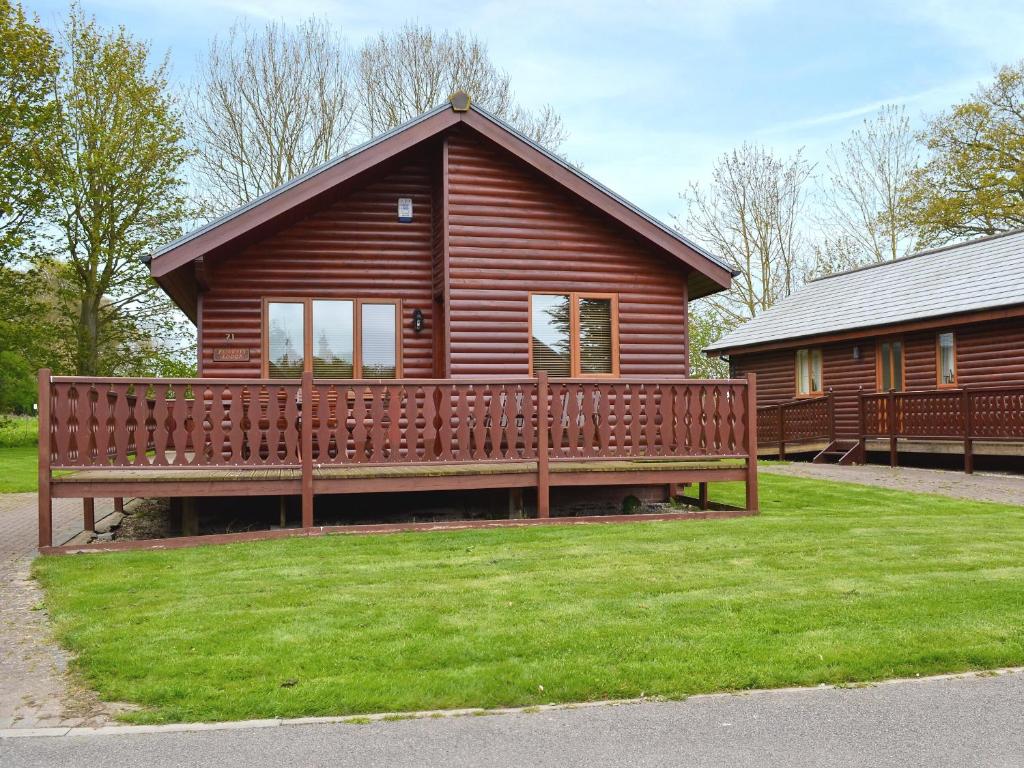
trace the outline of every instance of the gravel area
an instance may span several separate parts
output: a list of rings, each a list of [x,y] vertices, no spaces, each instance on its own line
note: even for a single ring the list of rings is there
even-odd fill
[[[1024,506],[1024,476],[989,473],[975,473],[970,475],[957,471],[873,465],[861,465],[845,466],[804,462],[795,462],[787,464],[764,463],[759,466],[761,472],[813,479],[863,484],[913,492],[932,493],[975,501],[985,501]]]

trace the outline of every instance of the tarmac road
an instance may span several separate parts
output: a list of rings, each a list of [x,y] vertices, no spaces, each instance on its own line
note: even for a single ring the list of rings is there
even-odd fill
[[[900,681],[864,688],[791,690],[694,697],[683,702],[654,702],[511,714],[375,722],[367,724],[327,723],[304,725],[271,722],[264,727],[234,727],[216,730],[0,738],[0,767],[40,766],[168,767],[189,766],[273,766],[277,767],[344,766],[518,768],[525,766],[696,766],[706,767],[771,766],[828,768],[834,766],[909,767],[1024,766],[1024,673],[1016,671],[1002,674]]]

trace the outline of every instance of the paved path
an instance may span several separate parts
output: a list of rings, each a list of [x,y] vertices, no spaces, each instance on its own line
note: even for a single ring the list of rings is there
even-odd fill
[[[362,725],[336,723],[206,731],[0,739],[0,763],[6,766],[144,766],[155,768],[186,765],[235,766],[346,766],[516,768],[520,766],[613,766],[731,768],[739,766],[921,768],[1019,768],[1024,762],[1024,673],[910,681],[853,689],[813,689],[695,697],[686,701],[543,711],[539,713],[380,722]]]
[[[989,501],[1009,504],[1024,505],[1024,476],[989,473],[967,474],[955,471],[873,465],[842,466],[804,462],[795,462],[787,464],[762,464],[758,466],[763,472],[807,478],[847,482],[878,486],[915,492],[932,493],[976,501]]]
[[[51,726],[73,724],[101,724],[108,721],[107,707],[99,703],[95,695],[74,684],[66,673],[67,655],[52,641],[50,628],[45,611],[41,610],[42,594],[36,583],[29,578],[30,564],[35,555],[38,536],[36,497],[34,493],[0,494],[0,529],[4,534],[0,539],[0,728]],[[82,530],[82,501],[75,499],[54,499],[54,542],[62,542]],[[96,499],[96,515],[98,520],[112,511],[112,501]]]

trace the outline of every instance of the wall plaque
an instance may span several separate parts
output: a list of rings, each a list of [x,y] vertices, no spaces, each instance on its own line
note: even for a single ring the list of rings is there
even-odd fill
[[[215,348],[213,356],[214,362],[248,362],[250,358],[249,349],[245,348]]]

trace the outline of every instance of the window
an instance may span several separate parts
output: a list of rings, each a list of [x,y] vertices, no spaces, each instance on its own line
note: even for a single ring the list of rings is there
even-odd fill
[[[397,314],[395,305],[390,303],[362,303],[360,307],[361,312],[360,329],[361,378],[397,378]]]
[[[953,332],[944,332],[937,335],[937,357],[938,387],[952,387],[957,385],[956,351],[955,336]]]
[[[904,382],[903,343],[899,340],[886,340],[879,343],[878,347],[877,368],[878,389],[883,393],[890,390],[903,391]]]
[[[276,302],[268,305],[267,312],[267,354],[268,378],[295,378],[300,377],[305,367],[305,345],[304,341],[305,311],[303,302]]]
[[[587,376],[618,376],[617,297],[607,294],[535,294],[531,295],[530,318],[530,374],[543,371],[554,377]]]
[[[305,370],[311,370],[316,378],[396,378],[401,376],[400,333],[401,307],[398,301],[296,299],[267,301],[265,310],[266,336],[266,375],[270,378],[299,378]]]
[[[822,380],[822,354],[820,348],[798,349],[796,354],[797,384],[797,396],[808,396],[819,395],[823,393]]]
[[[313,373],[316,378],[354,378],[354,302],[349,300],[336,301],[322,300],[312,301],[313,325]]]

